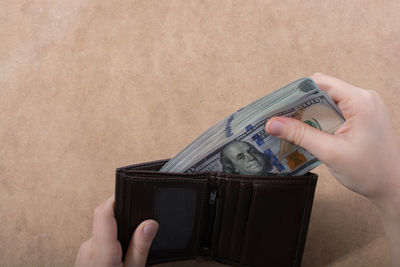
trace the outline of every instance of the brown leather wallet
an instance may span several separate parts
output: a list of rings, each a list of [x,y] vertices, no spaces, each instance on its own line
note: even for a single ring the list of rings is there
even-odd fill
[[[115,215],[118,227],[118,239],[121,244],[124,257],[134,230],[145,219],[156,219],[159,223],[159,230],[154,240],[146,264],[152,264],[194,258],[198,256],[206,256],[226,264],[244,266],[300,266],[306,238],[317,179],[317,175],[310,173],[303,176],[256,176],[238,175],[215,172],[188,174],[190,173],[167,173],[158,171],[167,160],[163,160],[117,168],[116,172]]]

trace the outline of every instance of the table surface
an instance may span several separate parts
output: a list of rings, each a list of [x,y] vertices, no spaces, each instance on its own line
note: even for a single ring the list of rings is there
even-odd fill
[[[397,132],[400,128],[399,106],[400,64],[400,1],[269,1],[165,1],[143,0],[133,1],[79,0],[4,1],[0,6],[0,212],[0,266],[69,266],[73,263],[80,244],[90,237],[93,209],[114,192],[114,168],[128,164],[172,157],[209,127],[237,109],[296,79],[308,76],[317,71],[335,76],[361,87],[378,91],[385,101]],[[323,165],[314,170],[319,178],[303,260],[303,266],[389,266],[388,250],[380,217],[375,207],[366,199],[345,189]],[[163,266],[221,266],[215,263],[200,259]]]

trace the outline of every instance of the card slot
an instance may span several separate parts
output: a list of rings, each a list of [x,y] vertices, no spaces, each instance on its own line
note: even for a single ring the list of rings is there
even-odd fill
[[[243,245],[243,241],[248,218],[252,194],[252,183],[244,182],[240,182],[237,194],[237,204],[236,211],[234,215],[232,230],[231,234],[230,253],[228,258],[232,259],[234,261],[239,262]]]
[[[140,223],[147,219],[154,219],[159,222],[159,230],[152,244],[148,258],[148,263],[152,263],[181,259],[186,259],[195,257],[200,253],[199,244],[200,229],[203,225],[205,195],[207,187],[207,179],[200,180],[188,179],[165,180],[142,177],[137,177],[137,179],[121,179],[123,190],[119,189],[118,193],[123,193],[123,202],[120,201],[121,197],[118,197],[117,211],[123,210],[125,214],[120,214],[116,213],[118,224],[118,238],[123,249],[123,255],[125,255],[133,232]]]
[[[188,248],[190,240],[193,238],[192,235],[195,219],[197,196],[197,191],[195,188],[162,186],[158,186],[154,188],[153,203],[153,210],[155,219],[159,222],[160,225],[159,230],[153,242],[152,251],[169,250],[182,250]]]
[[[252,195],[248,219],[245,232],[245,236],[240,260],[241,264],[248,265],[263,266],[266,262],[270,266],[294,266],[294,262],[301,262],[294,257],[299,254],[298,249],[303,247],[299,246],[304,218],[308,218],[310,216],[305,212],[308,206],[308,184],[303,181],[295,182],[289,182],[285,181],[277,182],[276,180],[271,182],[258,182],[253,185]]]
[[[226,184],[224,188],[224,199],[222,208],[221,213],[221,217],[220,230],[217,243],[218,247],[216,251],[216,255],[220,258],[229,258],[230,254],[231,247],[232,241],[232,233],[234,225],[235,216],[237,208],[238,194],[239,194],[240,182],[231,179],[226,181]]]
[[[199,249],[200,229],[202,225],[203,212],[205,199],[206,184],[204,181],[200,183],[188,183],[176,181],[172,182],[165,182],[160,181],[152,183],[153,187],[151,193],[152,199],[148,201],[151,202],[151,210],[153,218],[159,222],[159,230],[152,244],[148,258],[148,263],[154,263],[176,259],[192,258],[198,255]],[[162,261],[157,260],[162,258]]]

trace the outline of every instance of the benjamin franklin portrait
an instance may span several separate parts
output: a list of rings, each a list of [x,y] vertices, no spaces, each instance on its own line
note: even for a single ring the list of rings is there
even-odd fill
[[[220,160],[222,164],[223,168],[223,172],[230,173],[246,175],[266,175],[271,169],[272,171],[272,166],[267,156],[260,152],[251,144],[247,142],[241,141],[234,141],[229,143],[222,148],[220,154]]]

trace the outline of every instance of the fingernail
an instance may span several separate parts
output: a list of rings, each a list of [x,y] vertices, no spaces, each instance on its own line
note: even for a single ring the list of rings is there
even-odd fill
[[[143,231],[144,234],[150,237],[152,237],[156,234],[158,227],[158,225],[157,224],[153,222],[154,223],[148,223],[144,226]]]
[[[268,123],[267,124],[267,132],[271,135],[276,136],[281,135],[281,134],[283,130],[283,123],[277,120],[273,120]]]

